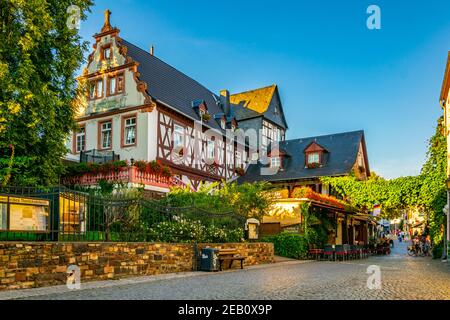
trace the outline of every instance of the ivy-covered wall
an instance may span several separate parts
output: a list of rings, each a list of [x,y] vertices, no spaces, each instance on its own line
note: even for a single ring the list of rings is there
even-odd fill
[[[442,116],[438,121],[435,134],[429,140],[426,160],[422,167],[421,173],[417,176],[402,177],[388,180],[373,174],[369,180],[361,181],[352,176],[333,178],[322,178],[323,183],[329,185],[353,206],[366,210],[371,210],[375,204],[381,204],[383,218],[398,218],[404,209],[418,210],[425,213],[427,218],[427,229],[435,246],[442,249],[443,229],[445,218],[442,211],[447,202],[447,190],[446,186],[447,174],[447,148]]]

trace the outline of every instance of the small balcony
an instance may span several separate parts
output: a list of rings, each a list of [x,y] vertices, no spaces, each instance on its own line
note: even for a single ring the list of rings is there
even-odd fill
[[[153,189],[157,188],[168,189],[175,187],[186,187],[185,183],[177,177],[173,176],[168,167],[163,167],[155,162],[146,163],[140,162],[129,165],[127,161],[116,161],[105,164],[82,163],[69,169],[67,174],[62,180],[63,184],[71,186],[77,185],[82,186],[90,186],[97,185],[101,181],[138,185],[142,185],[147,189]]]

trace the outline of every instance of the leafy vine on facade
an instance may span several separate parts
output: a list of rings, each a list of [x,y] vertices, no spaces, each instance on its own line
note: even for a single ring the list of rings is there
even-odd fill
[[[404,177],[388,180],[373,174],[371,178],[366,181],[360,181],[355,176],[337,177],[326,177],[321,179],[323,183],[330,186],[347,202],[363,210],[370,210],[376,204],[382,204],[382,217],[389,218],[399,217],[403,210],[421,210],[427,214],[430,234],[436,245],[442,242],[444,217],[441,212],[446,203],[446,139],[444,133],[445,129],[442,116],[438,121],[435,134],[430,139],[428,145],[427,158],[419,175]]]

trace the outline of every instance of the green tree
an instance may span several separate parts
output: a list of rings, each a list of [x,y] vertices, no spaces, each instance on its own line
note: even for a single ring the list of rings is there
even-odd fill
[[[263,215],[271,210],[274,202],[274,196],[271,190],[271,185],[266,182],[257,182],[253,183],[245,183],[241,184],[233,183],[224,183],[219,187],[219,183],[214,183],[206,185],[201,185],[196,192],[192,192],[189,188],[173,188],[166,198],[167,204],[176,207],[181,207],[194,206],[201,209],[213,212],[233,212],[238,215],[248,218],[253,217],[253,218],[262,219]]]
[[[70,6],[77,6],[81,20],[87,18],[85,14],[92,4],[91,0],[1,0],[0,6],[0,184],[32,185],[45,186],[57,183],[62,169],[61,159],[67,151],[64,143],[68,133],[74,128],[74,116],[77,106],[77,86],[74,74],[83,61],[83,53],[87,48],[87,44],[82,41],[77,29],[70,26],[67,21],[75,11],[67,11]]]
[[[270,211],[274,202],[274,195],[271,191],[271,185],[266,182],[256,182],[254,183],[246,183],[240,184],[234,183],[228,184],[224,184],[222,188],[218,190],[219,195],[232,207],[235,213],[248,218],[252,217],[261,220],[264,215]]]

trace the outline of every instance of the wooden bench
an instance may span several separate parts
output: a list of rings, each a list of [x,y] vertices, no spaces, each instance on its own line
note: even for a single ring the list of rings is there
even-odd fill
[[[220,249],[219,252],[219,268],[221,272],[222,270],[222,265],[225,261],[229,261],[229,268],[231,268],[233,261],[237,260],[241,262],[241,269],[243,269],[243,263],[245,259],[245,257],[241,256],[237,250],[235,249]]]

